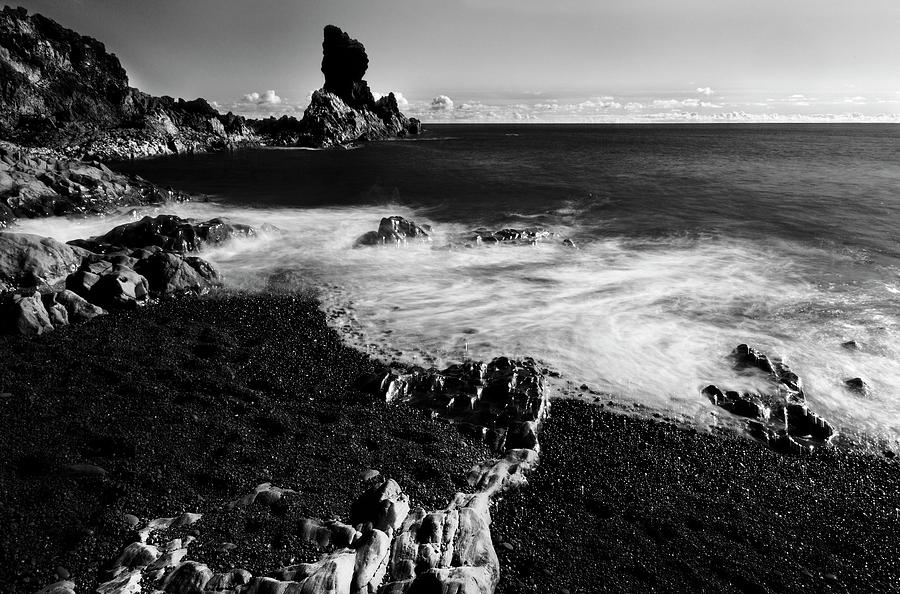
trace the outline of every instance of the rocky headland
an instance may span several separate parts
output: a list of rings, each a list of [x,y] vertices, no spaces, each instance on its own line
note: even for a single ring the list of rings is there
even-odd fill
[[[206,99],[187,100],[152,96],[130,86],[126,72],[116,56],[108,52],[101,42],[74,32],[41,15],[29,15],[24,8],[4,7],[0,12],[0,139],[29,146],[52,147],[70,157],[108,161],[148,156],[264,145],[295,145],[325,147],[369,140],[380,140],[418,133],[421,127],[417,120],[410,120],[401,113],[392,93],[376,101],[363,78],[369,62],[363,45],[332,25],[325,28],[322,67],[326,85],[315,94],[301,121],[291,117],[252,120],[230,113],[220,114]]]

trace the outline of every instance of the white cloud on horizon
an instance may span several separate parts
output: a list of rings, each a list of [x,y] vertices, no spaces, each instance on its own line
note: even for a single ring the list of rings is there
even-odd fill
[[[427,123],[477,122],[596,123],[739,122],[900,122],[900,113],[876,112],[878,101],[871,98],[834,96],[828,99],[816,99],[798,93],[778,99],[773,98],[761,100],[759,95],[747,95],[739,99],[729,97],[728,101],[711,101],[704,98],[716,93],[700,93],[703,97],[664,97],[632,94],[624,97],[601,96],[582,99],[570,98],[565,100],[546,96],[532,100],[513,95],[506,99],[501,96],[480,94],[478,99],[465,98],[454,105],[448,96],[442,95],[430,100],[410,100],[407,115],[420,118]],[[886,99],[882,98],[880,103],[900,104],[893,96]]]
[[[433,98],[430,104],[430,109],[433,111],[449,111],[453,110],[454,104],[453,100],[446,95],[440,95]]]

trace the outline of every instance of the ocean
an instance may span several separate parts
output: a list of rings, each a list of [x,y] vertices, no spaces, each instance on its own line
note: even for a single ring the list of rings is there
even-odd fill
[[[442,365],[468,358],[533,356],[581,394],[581,384],[616,402],[641,406],[704,427],[728,425],[728,413],[714,407],[699,391],[710,382],[729,389],[765,389],[759,380],[735,373],[727,356],[741,342],[783,358],[803,378],[810,407],[834,423],[842,433],[891,442],[900,438],[900,240],[900,127],[893,125],[432,125],[420,139],[369,144],[350,150],[259,149],[134,161],[118,167],[157,183],[208,195],[209,202],[167,206],[163,211],[200,218],[224,216],[239,222],[274,225],[280,230],[208,252],[205,256],[220,268],[229,286],[253,291],[315,287],[333,324],[353,343],[381,357],[422,365]],[[391,214],[433,226],[433,243],[353,249],[354,240]],[[452,240],[474,229],[540,226],[555,234],[555,239],[531,245],[460,246]],[[19,229],[69,239],[102,233],[131,214],[100,219],[23,221]],[[861,376],[872,388],[868,397],[847,390],[844,379]],[[841,347],[849,339],[859,342],[859,351]],[[577,250],[562,244],[571,238]]]

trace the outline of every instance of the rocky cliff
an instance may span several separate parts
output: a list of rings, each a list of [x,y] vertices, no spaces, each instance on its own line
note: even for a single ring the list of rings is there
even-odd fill
[[[220,114],[203,99],[188,101],[166,97],[154,97],[129,86],[128,77],[116,56],[108,52],[101,42],[74,32],[41,15],[29,15],[25,9],[5,7],[0,11],[0,137],[26,144],[55,146],[71,154],[115,158],[208,149],[255,140],[253,131],[241,117]]]
[[[314,97],[302,120],[291,118],[250,120],[229,113],[222,115],[203,98],[187,101],[166,96],[155,97],[131,87],[126,73],[117,57],[107,51],[103,43],[70,30],[39,14],[29,15],[25,9],[5,7],[0,12],[0,138],[28,145],[53,146],[71,156],[111,159],[219,149],[244,144],[306,145],[320,147],[338,145],[356,141],[385,139],[418,132],[419,123],[402,115],[392,94],[376,101],[363,77],[369,64],[364,46],[333,25],[325,28],[322,69],[326,84]]]

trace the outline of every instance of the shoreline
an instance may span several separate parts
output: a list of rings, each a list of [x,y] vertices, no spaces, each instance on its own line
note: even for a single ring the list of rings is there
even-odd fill
[[[397,480],[415,505],[441,509],[454,492],[466,489],[465,473],[491,456],[487,448],[417,409],[389,403],[354,388],[357,372],[370,373],[379,363],[345,344],[311,295],[256,295],[223,291],[208,296],[182,299],[131,312],[121,312],[29,340],[2,336],[0,349],[24,362],[2,374],[4,430],[0,439],[9,454],[2,489],[6,499],[3,572],[28,568],[22,575],[0,577],[6,592],[32,592],[55,580],[53,567],[62,566],[83,592],[99,583],[103,568],[130,538],[125,513],[145,519],[189,512],[207,512],[264,481],[300,492],[282,515],[255,510],[200,524],[197,549],[214,570],[242,566],[261,576],[291,561],[311,561],[323,551],[298,538],[298,517],[345,518],[363,486],[359,473],[374,469]],[[524,486],[505,494],[493,508],[491,531],[500,562],[499,592],[678,590],[696,582],[718,591],[803,592],[814,586],[837,592],[873,584],[890,585],[900,544],[891,527],[898,521],[890,496],[900,485],[896,460],[840,448],[819,448],[810,456],[783,456],[748,438],[724,432],[701,433],[660,419],[638,418],[575,400],[557,399],[541,431],[541,461]],[[430,436],[421,443],[398,436],[397,422],[411,435]],[[729,560],[726,571],[711,562],[713,551]],[[223,540],[239,544],[233,555],[217,549]],[[95,423],[110,430],[108,436],[90,429]],[[833,549],[815,557],[817,545]],[[788,567],[770,575],[771,566]]]

